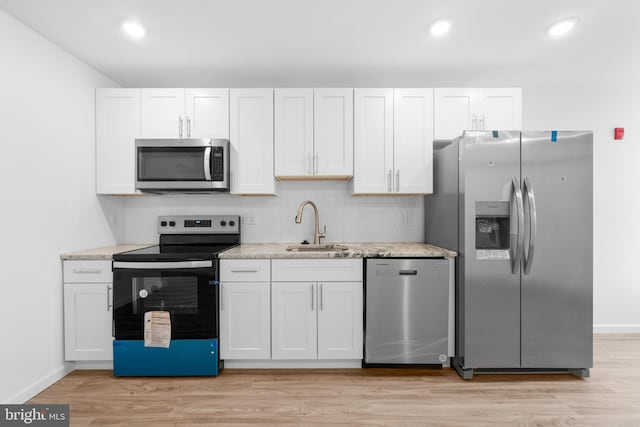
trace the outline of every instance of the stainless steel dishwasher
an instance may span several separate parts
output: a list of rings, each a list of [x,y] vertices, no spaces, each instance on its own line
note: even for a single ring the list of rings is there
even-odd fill
[[[413,259],[393,258],[371,259],[365,259],[366,270],[365,343],[365,353],[364,366],[395,365],[401,364],[449,366],[449,358],[453,356],[453,289],[451,277],[453,270],[453,261],[448,259]]]

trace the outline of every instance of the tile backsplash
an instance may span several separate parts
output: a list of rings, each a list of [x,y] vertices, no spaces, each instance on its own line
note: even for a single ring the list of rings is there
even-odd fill
[[[246,243],[281,242],[300,242],[306,239],[311,241],[313,237],[314,214],[311,206],[305,207],[301,224],[295,224],[294,219],[299,205],[306,200],[313,200],[319,209],[320,230],[325,224],[327,228],[327,242],[406,241],[418,242],[423,240],[424,228],[424,196],[351,196],[352,183],[343,181],[287,181],[276,183],[277,196],[235,196],[222,194],[204,195],[154,195],[125,198],[125,243],[156,242],[158,238],[156,220],[159,215],[226,214],[242,215],[242,241]]]

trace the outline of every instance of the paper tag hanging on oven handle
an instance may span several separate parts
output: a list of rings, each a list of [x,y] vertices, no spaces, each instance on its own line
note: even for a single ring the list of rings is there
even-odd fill
[[[169,348],[171,337],[171,328],[170,313],[167,311],[147,311],[144,316],[144,347],[152,347]]]

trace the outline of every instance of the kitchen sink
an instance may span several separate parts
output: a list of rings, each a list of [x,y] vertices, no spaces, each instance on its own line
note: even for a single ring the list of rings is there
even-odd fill
[[[331,251],[344,251],[348,250],[348,247],[344,245],[334,244],[302,244],[298,245],[293,245],[286,248],[287,251],[326,251],[324,252]]]

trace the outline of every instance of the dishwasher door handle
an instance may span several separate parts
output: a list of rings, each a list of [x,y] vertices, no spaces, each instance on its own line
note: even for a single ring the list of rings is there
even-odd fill
[[[417,274],[417,270],[399,270],[399,275],[403,276],[404,275],[409,275],[416,276]]]

